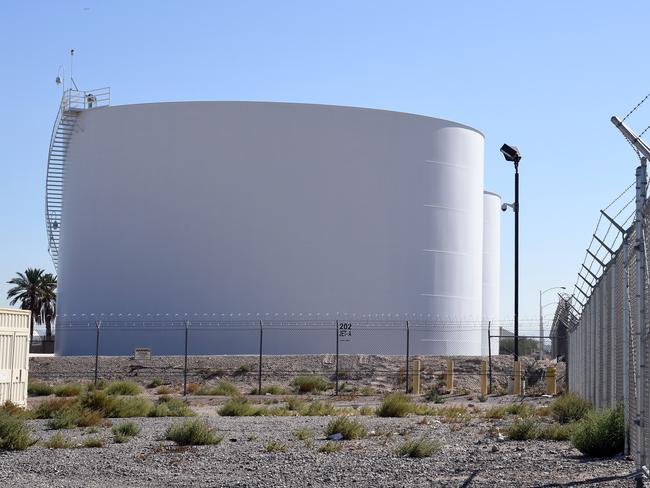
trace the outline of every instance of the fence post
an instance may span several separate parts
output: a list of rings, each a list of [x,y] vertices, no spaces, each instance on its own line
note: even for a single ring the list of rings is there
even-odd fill
[[[629,433],[629,410],[630,406],[629,393],[629,381],[630,377],[629,358],[630,333],[629,328],[629,303],[628,299],[629,291],[629,246],[628,235],[623,236],[623,247],[624,259],[623,257],[624,271],[623,275],[624,279],[623,312],[622,333],[623,376],[623,399],[624,409],[625,431],[624,453],[628,456],[630,452]]]
[[[339,323],[337,319],[336,324],[336,347],[335,370],[335,395],[338,395],[339,391]]]
[[[185,319],[184,324],[185,330],[184,353],[184,379],[183,396],[187,396],[187,375],[188,353],[188,333],[189,321]]]
[[[489,321],[487,330],[488,336],[488,356],[489,378],[489,388],[488,393],[492,395],[492,365],[491,342],[491,333],[490,329],[491,325],[491,321]]]
[[[410,342],[410,333],[409,322],[407,319],[406,324],[406,394],[410,393],[409,384],[410,384],[409,380],[409,376],[410,370],[409,372],[410,349],[409,350]]]
[[[101,320],[97,320],[96,323],[96,344],[95,361],[94,384],[96,387],[98,380],[98,362],[99,352],[100,332]]]
[[[421,364],[420,360],[413,360],[412,373],[413,378],[411,384],[411,390],[413,394],[420,395],[421,377]]]
[[[263,344],[263,325],[262,320],[259,320],[259,354],[258,377],[258,395],[262,395],[262,366]]]
[[[454,363],[453,359],[449,358],[448,360],[447,358],[447,369],[446,380],[447,388],[451,394],[452,392],[453,394],[453,373]]]
[[[482,397],[486,396],[488,392],[487,381],[487,361],[481,359],[480,368],[480,393]]]
[[[521,395],[522,391],[521,386],[521,363],[518,359],[517,361],[514,361],[514,383],[513,394],[517,395]]]

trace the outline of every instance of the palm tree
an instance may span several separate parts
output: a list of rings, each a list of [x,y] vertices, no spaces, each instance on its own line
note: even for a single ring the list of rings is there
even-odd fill
[[[55,311],[56,289],[56,277],[49,273],[45,273],[43,269],[29,268],[23,273],[18,272],[16,277],[6,283],[16,285],[7,292],[7,296],[12,306],[19,302],[21,310],[31,310],[30,331],[30,345],[33,338],[34,327],[34,323],[41,324],[44,320],[48,329],[48,333],[51,334],[51,322],[54,316]]]

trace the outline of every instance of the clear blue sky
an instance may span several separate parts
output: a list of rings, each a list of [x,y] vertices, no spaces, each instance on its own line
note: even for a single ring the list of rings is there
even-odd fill
[[[399,110],[446,118],[474,126],[486,134],[485,187],[502,195],[507,202],[512,198],[512,166],[504,162],[498,150],[504,141],[518,145],[523,155],[521,171],[521,318],[537,318],[538,289],[573,283],[600,209],[633,180],[636,156],[609,121],[611,114],[623,115],[650,91],[647,60],[649,4],[644,1],[507,1],[424,2],[190,1],[22,1],[5,1],[0,12],[1,93],[0,152],[0,306],[6,305],[6,280],[30,265],[53,270],[47,251],[44,218],[44,182],[49,138],[61,91],[54,83],[59,64],[69,68],[69,48],[75,48],[74,76],[80,88],[112,87],[112,104],[183,100],[259,100],[327,103]],[[503,214],[502,316],[512,317],[512,213]],[[650,124],[650,100],[628,120],[638,132]]]

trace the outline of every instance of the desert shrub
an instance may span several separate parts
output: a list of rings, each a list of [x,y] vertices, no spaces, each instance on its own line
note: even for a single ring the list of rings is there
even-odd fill
[[[570,439],[574,431],[575,424],[548,424],[538,427],[537,439],[557,441],[566,441]]]
[[[185,420],[182,424],[174,424],[169,427],[165,434],[166,439],[174,442],[179,445],[210,445],[220,443],[224,438],[216,434],[214,429],[210,428],[205,420],[197,419]]]
[[[406,395],[402,393],[391,393],[385,397],[380,406],[376,412],[377,416],[382,417],[405,417],[414,410],[414,406]]]
[[[312,438],[314,434],[312,430],[313,429],[311,429],[307,427],[303,427],[296,429],[293,433],[294,437],[299,440],[306,440]]]
[[[437,387],[433,386],[427,393],[425,396],[425,398],[428,402],[432,402],[438,404],[444,403],[444,401],[439,392]]]
[[[194,411],[190,409],[188,405],[185,401],[175,398],[167,396],[161,396],[154,407],[150,411],[148,415],[151,417],[187,417],[196,415]]]
[[[141,427],[136,423],[131,421],[127,421],[119,424],[113,427],[112,431],[114,435],[123,435],[128,437],[132,437],[137,435],[141,432]]]
[[[200,385],[197,383],[193,382],[188,384],[187,385],[187,393],[191,394],[192,395],[196,394],[200,388]]]
[[[241,364],[234,372],[235,375],[244,375],[249,373],[253,370],[253,366],[249,364]]]
[[[254,387],[251,391],[251,395],[259,395],[257,394],[266,395],[266,394],[273,395],[281,395],[287,393],[286,389],[280,385],[270,385],[262,387],[261,393],[258,393],[258,388]]]
[[[549,406],[551,413],[556,420],[561,423],[568,423],[580,420],[588,414],[592,407],[590,403],[577,395],[572,393],[565,393],[551,402]]]
[[[64,384],[53,387],[53,393],[58,397],[72,397],[77,396],[81,394],[83,390],[83,386],[79,384],[73,383]]]
[[[325,391],[328,387],[328,381],[324,377],[316,375],[302,375],[295,377],[291,383],[294,387],[298,393],[312,393],[321,392]]]
[[[276,440],[272,440],[267,443],[266,443],[264,447],[267,452],[286,452],[287,450],[287,445],[284,443],[280,441]]]
[[[172,393],[172,388],[166,385],[165,385],[158,387],[158,389],[156,390],[156,394],[161,395],[168,395]]]
[[[64,436],[61,432],[58,432],[53,435],[47,440],[43,442],[44,447],[53,449],[66,448],[72,448],[76,446],[71,440]]]
[[[198,389],[196,392],[197,395],[224,396],[230,396],[239,395],[239,390],[236,385],[229,381],[225,380],[221,380],[214,386],[204,386]]]
[[[515,415],[524,418],[531,416],[535,410],[529,405],[524,403],[513,403],[505,406],[505,412],[508,414]]]
[[[37,406],[32,412],[32,417],[39,419],[51,419],[55,413],[61,410],[71,408],[77,403],[77,399],[63,398],[52,398],[50,399],[46,399]]]
[[[108,385],[107,381],[102,379],[103,380],[99,380],[95,383],[91,383],[86,386],[87,391],[91,391],[104,390],[107,386]]]
[[[140,394],[142,391],[141,387],[137,384],[131,381],[125,380],[120,380],[109,383],[105,390],[108,395],[115,395],[132,396]]]
[[[370,396],[375,394],[375,391],[373,387],[369,386],[364,386],[360,388],[359,393],[364,396]]]
[[[462,405],[450,405],[438,408],[432,414],[441,417],[447,422],[453,423],[454,422],[468,422],[471,416],[466,406]]]
[[[304,399],[300,397],[296,396],[289,396],[284,398],[288,409],[294,411],[298,411],[302,410],[306,403]]]
[[[102,391],[95,390],[88,392],[80,398],[80,405],[84,408],[98,412],[107,417],[113,409],[118,400],[117,398],[108,395]]]
[[[422,458],[429,457],[434,453],[440,450],[441,444],[437,441],[428,439],[424,437],[421,437],[417,439],[407,441],[396,448],[396,453],[401,456],[406,456],[414,458]]]
[[[485,410],[483,414],[484,418],[491,419],[501,419],[505,417],[506,413],[506,407],[502,405],[495,405]]]
[[[366,416],[370,416],[375,414],[376,412],[375,408],[365,405],[359,408],[359,415]]]
[[[24,419],[19,416],[11,415],[4,411],[0,412],[0,450],[24,450],[37,442],[30,437],[30,429],[26,424]]]
[[[123,434],[117,433],[119,434],[114,434],[113,439],[116,444],[120,444],[125,443],[129,441],[131,437]]]
[[[152,388],[156,388],[162,385],[163,384],[163,380],[161,378],[157,377],[155,378],[153,378],[149,384],[148,383],[147,388],[151,389]]]
[[[591,456],[598,457],[613,456],[623,451],[625,430],[623,408],[620,406],[613,410],[609,409],[605,409],[598,411],[591,411],[578,422],[575,426],[571,441],[574,447],[584,454]]]
[[[366,428],[359,422],[347,417],[340,417],[330,421],[325,428],[325,434],[329,436],[333,434],[339,433],[347,440],[364,438],[367,434]]]
[[[29,412],[24,408],[8,400],[4,404],[0,405],[0,413],[4,413],[25,419],[29,418]]]
[[[535,439],[538,434],[538,423],[530,419],[525,419],[521,420],[517,420],[504,431],[509,439],[519,441],[524,440]]]
[[[93,427],[89,427],[85,432],[87,434],[95,434],[99,433],[99,429],[95,426],[91,426]]]
[[[52,416],[48,422],[48,428],[57,430],[60,429],[72,429],[76,427],[80,412],[78,407],[75,406],[73,407],[59,410],[54,412]]]
[[[318,401],[314,401],[305,404],[300,410],[300,414],[304,416],[327,416],[337,414],[336,409],[331,403]]]
[[[219,415],[224,416],[251,416],[264,414],[267,411],[261,407],[255,407],[250,404],[247,399],[239,397],[234,397],[227,401],[218,411]]]
[[[107,413],[106,417],[118,418],[141,417],[146,417],[153,408],[153,404],[148,400],[137,397],[128,397],[124,398],[120,398],[115,401]]]
[[[91,436],[93,437],[89,437],[84,440],[82,445],[87,448],[99,448],[104,447],[104,440],[101,438],[97,436]]]
[[[46,396],[51,395],[53,391],[51,386],[45,383],[37,381],[29,382],[28,387],[28,395],[33,396]]]
[[[319,452],[324,453],[331,453],[338,452],[340,451],[342,447],[341,443],[334,442],[330,441],[329,441],[325,443],[318,449]]]

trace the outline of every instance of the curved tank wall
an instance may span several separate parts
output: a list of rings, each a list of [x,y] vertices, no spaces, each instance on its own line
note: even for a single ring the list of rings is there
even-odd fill
[[[483,334],[483,355],[488,355],[487,334],[487,324],[491,321],[498,321],[500,316],[500,254],[501,250],[500,237],[501,207],[501,197],[494,193],[485,191],[484,196],[483,259],[483,285],[482,300],[484,329]],[[499,354],[499,339],[494,337],[491,341],[491,354]],[[499,325],[491,328],[493,334],[498,335]]]
[[[320,317],[356,314],[405,314],[422,319],[446,322],[480,321],[485,314],[482,306],[483,280],[483,135],[474,129],[453,122],[411,114],[349,107],[263,102],[186,102],[114,106],[81,111],[72,136],[66,162],[60,251],[57,350],[59,354],[95,353],[94,320],[102,314],[111,317],[152,317],[146,314],[250,314],[321,313]],[[128,354],[136,347],[151,347],[155,353],[179,353],[177,336],[154,328],[126,326],[102,331],[102,354]],[[411,336],[412,354],[481,354],[481,333],[470,328],[451,327],[441,330],[422,329]],[[242,327],[217,340],[206,326],[195,340],[192,353],[228,352],[239,353],[257,352],[257,344]],[[278,341],[266,353],[319,352],[323,347],[312,330],[313,337],[300,332]],[[403,353],[396,339],[368,332],[364,339],[348,346],[351,352]]]

